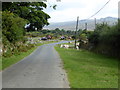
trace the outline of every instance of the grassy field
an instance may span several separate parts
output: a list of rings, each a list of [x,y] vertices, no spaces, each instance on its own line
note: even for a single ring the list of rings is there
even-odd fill
[[[59,53],[61,58],[63,61],[65,70],[66,70],[68,77],[68,79],[70,83],[70,87],[73,88],[117,88],[118,86],[118,63],[117,59],[112,58],[105,56],[97,54],[83,50],[67,49],[56,47],[55,48],[58,52]]]
[[[34,47],[26,52],[22,52],[18,55],[14,55],[10,57],[5,58],[7,57],[4,58],[4,56],[1,60],[0,58],[0,62],[2,62],[2,67],[0,67],[0,70],[3,70],[8,67],[11,66],[11,65],[16,63],[21,60],[25,57],[32,53],[37,47],[37,46],[40,46],[44,44],[54,43],[58,41],[45,41],[42,43],[38,43],[36,46],[36,47]],[[1,66],[1,65],[0,64],[0,66]]]

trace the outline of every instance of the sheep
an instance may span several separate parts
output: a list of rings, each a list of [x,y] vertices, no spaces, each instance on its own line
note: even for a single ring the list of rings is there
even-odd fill
[[[3,51],[1,47],[0,52],[1,54]]]
[[[68,49],[69,47],[69,45],[64,45],[64,48]]]
[[[76,46],[79,46],[79,43],[76,43]]]
[[[60,48],[67,48],[68,50],[69,46],[70,45],[68,45],[64,44],[66,45],[61,45]]]
[[[62,45],[59,47],[62,48],[64,46]]]
[[[76,46],[76,49],[79,50],[79,48],[80,47]]]

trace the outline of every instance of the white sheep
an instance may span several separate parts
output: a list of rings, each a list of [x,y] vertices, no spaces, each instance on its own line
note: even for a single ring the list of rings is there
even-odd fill
[[[79,46],[79,43],[76,43],[76,46]]]
[[[63,45],[65,46],[63,47],[68,49],[69,47],[69,45]]]
[[[64,44],[66,45],[61,45],[60,48],[67,48],[68,50],[69,46],[70,45],[68,45]]]
[[[0,50],[1,54],[3,51],[1,48]]]
[[[80,47],[76,46],[76,49],[79,50],[79,48]]]
[[[63,45],[61,45],[60,48],[63,48]]]

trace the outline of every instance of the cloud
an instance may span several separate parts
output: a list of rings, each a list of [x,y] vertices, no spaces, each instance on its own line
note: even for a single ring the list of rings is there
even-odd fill
[[[89,17],[99,10],[108,0],[61,0],[61,2],[56,2],[56,0],[50,0],[47,2],[48,8],[44,11],[47,13],[51,16],[51,19],[48,20],[51,22],[57,22],[72,21],[76,20],[76,17],[79,16],[81,20],[82,19],[85,19]],[[108,3],[110,4],[107,4],[105,8],[94,17],[92,18],[101,18],[109,16],[116,17],[118,16],[118,0],[112,0]],[[54,5],[52,4],[57,4],[57,8],[58,9],[54,10],[48,7],[51,5]]]

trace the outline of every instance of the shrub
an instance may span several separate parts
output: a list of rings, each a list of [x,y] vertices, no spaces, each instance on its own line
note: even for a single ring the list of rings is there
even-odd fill
[[[4,35],[10,43],[16,43],[14,42],[18,41],[16,42],[21,41],[23,40],[23,38],[25,32],[24,27],[27,22],[27,21],[21,18],[16,15],[14,15],[14,14],[7,11],[4,11],[2,14],[2,34],[4,34]]]
[[[119,28],[120,26],[118,24],[113,26],[111,26],[111,27],[106,24],[102,23],[104,24],[101,24],[97,25],[97,27],[94,32],[90,34],[88,38],[90,47],[91,47],[92,44],[92,47],[95,52],[99,52],[100,53],[114,56],[119,57],[120,57],[120,47],[119,49],[120,43],[120,32]]]

